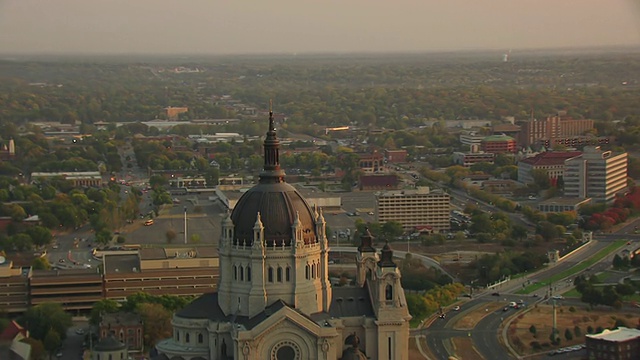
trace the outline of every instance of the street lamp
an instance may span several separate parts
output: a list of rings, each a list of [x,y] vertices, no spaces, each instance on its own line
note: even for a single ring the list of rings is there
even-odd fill
[[[188,207],[184,206],[184,244],[187,244],[188,235],[187,232],[187,208]]]

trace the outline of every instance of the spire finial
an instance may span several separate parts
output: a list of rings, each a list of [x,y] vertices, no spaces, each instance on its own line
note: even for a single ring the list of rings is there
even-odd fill
[[[271,98],[269,101],[269,131],[271,132],[275,132],[275,128],[273,115],[272,100]]]

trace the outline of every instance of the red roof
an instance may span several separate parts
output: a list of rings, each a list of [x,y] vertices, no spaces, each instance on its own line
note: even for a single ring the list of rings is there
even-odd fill
[[[12,341],[20,332],[25,337],[27,337],[27,331],[15,321],[11,321],[8,325],[0,335],[0,341]]]
[[[551,151],[549,152],[544,152],[532,157],[521,160],[521,162],[534,166],[557,165],[563,165],[565,160],[578,156],[582,154],[582,152],[576,151]]]
[[[398,175],[360,175],[360,182],[363,187],[396,187],[398,184]]]

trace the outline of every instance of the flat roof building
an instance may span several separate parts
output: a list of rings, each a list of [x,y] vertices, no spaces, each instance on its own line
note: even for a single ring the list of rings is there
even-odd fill
[[[598,334],[587,334],[585,337],[587,354],[586,358],[598,360],[619,359],[638,359],[638,354],[640,354],[640,330],[623,327],[620,327],[614,330],[610,330],[606,329],[602,332]]]
[[[30,272],[30,269],[24,270],[19,267],[14,267],[12,261],[8,261],[5,257],[1,257],[0,266],[0,308],[9,313],[22,312],[26,311],[29,305],[29,289],[28,284]]]
[[[614,154],[612,151],[604,151],[598,146],[585,146],[583,154],[566,160],[565,162],[564,193],[565,197],[586,198],[592,198],[593,202],[604,203],[612,202],[617,194],[625,191],[627,187],[627,153]]]
[[[556,212],[577,211],[583,206],[589,204],[591,201],[591,199],[574,198],[560,197],[555,197],[539,202],[537,206],[539,211],[547,213],[548,212]]]
[[[431,190],[427,187],[419,187],[415,190],[403,190],[382,192],[376,193],[376,216],[378,222],[383,223],[391,221],[395,221],[401,223],[404,230],[408,231],[413,230],[417,227],[428,227],[435,231],[450,230],[450,195],[440,189],[435,190]]]
[[[217,252],[213,246],[204,246],[191,248],[141,248],[137,254],[107,254],[103,255],[104,284],[105,298],[119,301],[138,292],[144,292],[153,295],[197,295],[216,289],[218,273],[218,261]]]
[[[30,300],[32,307],[47,302],[60,303],[65,310],[88,310],[92,308],[95,302],[103,299],[102,275],[95,269],[69,269],[65,270],[34,270],[30,280]]]

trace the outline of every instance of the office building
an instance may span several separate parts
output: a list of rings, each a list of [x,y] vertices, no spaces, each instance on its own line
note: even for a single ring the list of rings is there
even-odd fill
[[[500,154],[515,154],[517,151],[517,144],[515,139],[509,136],[503,135],[494,135],[483,138],[481,142],[481,150],[487,153]]]
[[[450,195],[440,189],[435,190],[431,190],[427,187],[419,187],[414,190],[404,190],[381,192],[376,194],[376,214],[378,222],[383,223],[391,221],[395,221],[401,223],[404,230],[409,231],[413,230],[418,227],[431,229],[433,231],[441,231],[450,229]]]
[[[587,146],[581,155],[565,160],[564,193],[564,197],[592,198],[592,202],[607,203],[612,202],[615,198],[616,194],[624,192],[627,188],[627,153],[615,154],[610,151],[604,151],[598,146]]]

